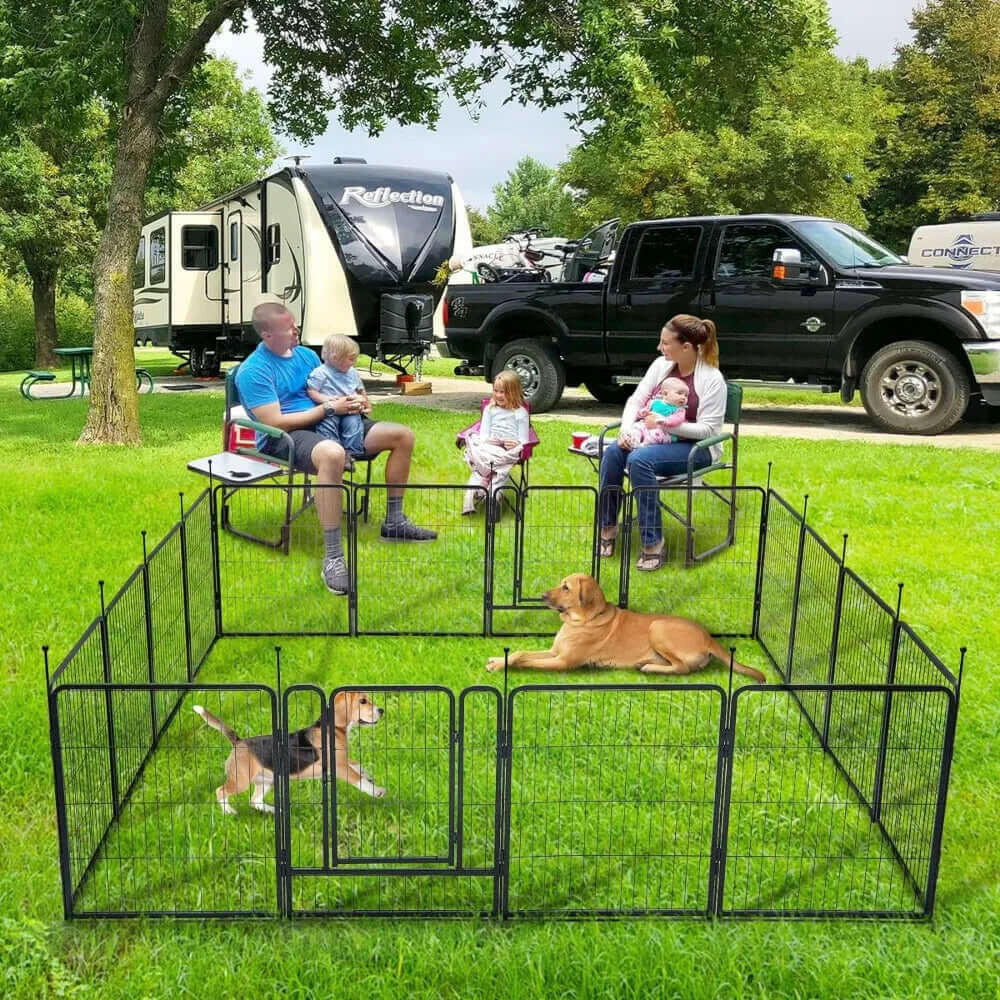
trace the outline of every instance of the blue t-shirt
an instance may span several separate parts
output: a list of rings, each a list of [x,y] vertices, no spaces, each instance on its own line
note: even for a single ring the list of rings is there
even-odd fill
[[[257,407],[278,401],[282,413],[300,412],[316,406],[306,392],[307,379],[316,366],[317,356],[313,351],[300,345],[294,348],[292,355],[286,358],[278,356],[261,343],[240,366],[236,376],[236,384],[242,402],[253,418],[258,419],[253,412]]]

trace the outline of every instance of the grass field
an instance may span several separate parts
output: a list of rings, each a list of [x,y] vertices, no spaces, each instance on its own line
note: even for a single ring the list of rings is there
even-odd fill
[[[1000,455],[983,451],[744,438],[742,480],[760,484],[773,460],[775,485],[791,502],[809,492],[810,521],[827,540],[849,531],[848,564],[885,596],[904,580],[903,615],[953,669],[960,645],[969,645],[934,925],[770,922],[626,921],[611,923],[527,923],[498,927],[475,921],[366,921],[347,923],[62,922],[41,648],[47,642],[57,663],[81,634],[98,607],[97,580],[115,592],[142,557],[140,529],[157,541],[177,519],[181,489],[190,503],[204,483],[184,469],[187,459],[216,450],[220,415],[218,398],[163,394],[141,399],[146,444],[141,450],[82,449],[73,444],[86,416],[83,401],[24,403],[13,376],[0,376],[3,507],[0,555],[10,575],[2,613],[6,708],[0,720],[5,808],[0,822],[5,876],[0,883],[0,964],[9,996],[290,996],[610,996],[997,997],[1000,867],[993,829],[1000,800],[995,742],[1000,699],[992,682],[1000,627],[995,611],[1000,575],[995,561]],[[452,640],[446,655],[439,640],[354,639],[349,654],[375,666],[384,682],[445,683],[456,688],[486,680],[481,663],[501,645],[497,640]],[[420,440],[414,482],[456,482],[463,472],[452,439],[469,417],[381,405],[377,415],[411,422]],[[340,680],[346,639],[283,642],[284,683],[316,681],[328,690]],[[213,680],[245,679],[273,684],[273,641],[243,639],[211,666]],[[542,444],[533,461],[533,482],[586,482],[583,464],[546,443],[546,420],[535,420]],[[220,765],[225,744],[217,734],[193,728],[194,715],[182,731],[216,748]],[[207,762],[198,779],[210,791],[218,779]],[[254,821],[243,798],[239,823]]]

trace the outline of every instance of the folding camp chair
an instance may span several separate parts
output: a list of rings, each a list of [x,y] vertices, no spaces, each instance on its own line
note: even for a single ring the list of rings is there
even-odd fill
[[[742,405],[742,385],[727,383],[727,402],[724,419],[733,429],[695,442],[689,454],[687,471],[678,475],[656,478],[659,486],[684,486],[685,503],[683,512],[675,510],[666,499],[675,491],[660,492],[659,501],[662,511],[677,520],[685,528],[685,565],[689,567],[707,558],[732,544],[735,538],[736,492],[738,461],[739,428]],[[694,515],[694,488],[697,484],[720,500],[728,509],[727,531],[724,539],[702,552],[697,552],[695,548],[696,525]],[[694,462],[699,452],[731,440],[731,456],[727,461],[724,452],[720,459],[702,468],[694,469]],[[593,456],[576,447],[570,447],[568,451],[588,458],[595,471],[599,471],[608,432],[620,426],[621,420],[604,426],[599,435],[597,456]],[[705,476],[718,471],[730,471],[729,483],[718,486],[701,482]]]
[[[308,473],[297,473],[293,467],[294,444],[290,435],[280,429],[250,419],[241,403],[235,379],[239,365],[227,371],[225,384],[226,406],[223,424],[222,451],[215,455],[189,462],[187,467],[222,484],[220,520],[223,530],[270,547],[280,548],[285,554],[289,552],[291,523],[314,502]],[[284,517],[276,539],[264,537],[233,526],[230,500],[239,488],[269,479],[283,483],[285,488]],[[257,432],[281,441],[280,457],[263,452],[257,446]],[[359,461],[367,465],[366,486],[370,484],[372,458],[349,458],[344,478],[352,483]],[[361,514],[367,523],[369,490],[360,492],[356,514]],[[302,476],[304,488],[295,488],[296,475]]]
[[[529,414],[529,434],[527,443],[523,446],[521,456],[517,463],[511,470],[511,479],[516,489],[521,493],[527,488],[529,479],[529,462],[535,447],[540,443],[537,435],[530,423],[530,406],[525,402],[525,406]],[[482,417],[478,421],[459,432],[456,437],[456,446],[461,449],[466,446],[470,435],[480,429]],[[492,399],[487,398],[482,400],[481,407],[481,415]],[[517,472],[517,479],[513,478]]]

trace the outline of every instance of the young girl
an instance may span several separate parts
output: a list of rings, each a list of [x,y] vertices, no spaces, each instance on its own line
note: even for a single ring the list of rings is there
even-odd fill
[[[504,370],[494,379],[492,400],[484,409],[479,429],[468,436],[464,457],[471,471],[464,499],[462,514],[470,514],[474,512],[476,502],[486,497],[485,488],[492,499],[506,482],[513,467],[519,460],[524,446],[529,440],[529,416],[524,404],[523,390],[519,376],[511,370]]]

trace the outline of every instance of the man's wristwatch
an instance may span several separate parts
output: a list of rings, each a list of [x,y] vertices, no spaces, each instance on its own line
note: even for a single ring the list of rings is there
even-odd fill
[[[331,415],[335,413],[335,406],[334,401],[328,399],[323,401],[322,405],[324,410],[327,415]]]

